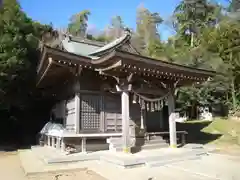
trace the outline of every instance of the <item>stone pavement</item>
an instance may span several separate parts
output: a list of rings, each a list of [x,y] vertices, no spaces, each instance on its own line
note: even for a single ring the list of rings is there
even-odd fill
[[[25,160],[25,165],[22,166],[28,166],[32,172],[31,176],[34,176],[38,177],[42,172],[47,172],[51,171],[56,173],[59,172],[59,173],[68,170],[75,172],[84,171],[82,170],[88,171],[95,172],[101,176],[106,179],[113,180],[202,180],[236,180],[240,179],[240,173],[239,169],[240,165],[240,161],[229,158],[225,156],[216,155],[212,154],[208,156],[204,156],[200,159],[183,161],[162,166],[156,167],[142,167],[127,169],[122,168],[105,162],[97,161],[89,161],[69,163],[64,163],[54,164],[48,165],[42,161],[32,154],[30,150],[22,151],[21,155]],[[60,176],[58,180],[61,180]]]
[[[213,156],[206,156],[201,159],[184,161],[176,163],[170,165],[166,165],[159,167],[150,168],[146,167],[143,167],[131,169],[125,169],[117,168],[113,166],[101,163],[93,165],[89,168],[92,170],[108,179],[123,180],[123,179],[140,180],[198,180],[202,179],[207,180],[236,180],[240,179],[240,173],[239,169],[240,165],[240,162],[236,162],[229,160],[225,157],[216,156],[212,155]]]
[[[31,148],[33,153],[37,158],[42,159],[45,163],[50,164],[68,163],[88,161],[96,160],[99,161],[104,161],[119,166],[126,168],[130,168],[142,166],[146,166],[153,167],[160,166],[171,163],[193,159],[201,158],[202,155],[207,155],[207,151],[204,149],[177,148],[164,148],[152,150],[143,150],[137,153],[133,154],[128,154],[120,152],[105,151],[101,151],[85,153],[75,153],[67,155],[56,149],[56,148],[35,146]]]
[[[236,180],[240,179],[240,170],[239,172],[240,165],[240,161],[235,160],[231,157],[218,155],[210,154],[212,155],[202,157],[202,159],[199,159],[192,161],[181,162],[174,164],[166,166],[174,170],[176,169],[184,171],[189,173],[193,173],[207,177],[211,177],[216,179],[231,180]]]
[[[26,180],[26,178],[22,169],[21,168],[19,159],[17,155],[17,152],[9,153],[0,152],[0,179],[3,180]]]

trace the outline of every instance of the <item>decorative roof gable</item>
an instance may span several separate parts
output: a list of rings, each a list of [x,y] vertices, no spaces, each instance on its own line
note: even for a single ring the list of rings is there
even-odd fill
[[[131,37],[131,34],[129,30],[125,31],[124,35],[107,44],[105,43],[93,41],[87,39],[83,39],[79,37],[65,36],[65,39],[62,40],[62,44],[64,48],[67,52],[73,53],[78,55],[93,56],[101,57],[105,54],[109,53],[116,49],[120,49],[120,50],[136,54],[139,54],[136,49],[132,46],[130,41]]]

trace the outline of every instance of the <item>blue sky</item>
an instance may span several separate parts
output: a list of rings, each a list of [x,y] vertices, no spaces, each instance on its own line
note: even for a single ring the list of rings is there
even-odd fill
[[[136,16],[136,9],[141,3],[152,12],[159,12],[160,16],[166,19],[171,15],[175,7],[181,0],[114,0],[67,0],[69,1],[63,0],[19,0],[21,6],[26,13],[33,19],[42,23],[48,23],[52,22],[55,27],[59,28],[66,27],[69,19],[72,15],[86,9],[90,10],[91,14],[89,21],[89,28],[102,30],[108,25],[111,18],[116,15],[120,15],[127,26],[135,28]],[[159,29],[161,36],[164,41],[167,37],[173,33],[171,29],[166,25],[162,25]]]

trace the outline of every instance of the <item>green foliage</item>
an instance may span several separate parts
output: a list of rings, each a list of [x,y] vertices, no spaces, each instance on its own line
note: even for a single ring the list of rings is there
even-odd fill
[[[0,10],[0,84],[2,95],[1,102],[4,107],[12,106],[10,105],[22,106],[24,102],[29,100],[29,96],[33,93],[35,85],[35,74],[38,55],[37,51],[39,39],[46,31],[51,31],[51,26],[44,26],[36,22],[34,22],[29,18],[28,18],[24,12],[22,12],[20,7],[16,0],[3,0],[3,6]]]
[[[240,59],[240,23],[235,19],[228,17],[223,10],[224,8],[215,3],[204,0],[182,0],[176,8],[173,14],[173,27],[177,34],[170,38],[165,44],[157,39],[153,41],[148,41],[148,55],[161,60],[164,55],[168,61],[193,67],[217,71],[219,74],[215,76],[212,80],[204,83],[178,89],[177,98],[177,102],[185,112],[189,106],[193,106],[197,104],[204,105],[219,104],[227,104],[231,108],[236,109],[236,106],[240,105],[240,95],[239,91],[240,77],[239,71]]]
[[[102,42],[109,42],[111,39],[103,34],[96,36],[90,35],[92,34],[87,34],[86,38],[90,40]]]
[[[94,38],[96,41],[105,42],[109,42],[111,39],[108,37],[104,35],[100,35]]]
[[[206,0],[182,0],[178,6],[175,9],[173,16],[173,26],[176,31],[179,35],[178,37],[182,39],[186,39],[188,43],[190,46],[194,46],[196,43],[194,37],[194,36],[198,36],[202,33],[202,29],[208,27],[214,27],[216,24],[221,18],[221,7],[215,4],[210,3]]]
[[[166,42],[162,42],[159,33],[158,26],[164,21],[157,12],[151,12],[146,8],[142,6],[138,7],[137,11],[136,30],[133,34],[133,44],[139,52],[157,59],[168,61],[193,67],[214,70],[220,73],[210,81],[192,86],[179,89],[177,93],[178,97],[177,101],[184,107],[198,104],[207,104],[218,103],[229,104],[235,108],[240,102],[240,52],[240,25],[239,21],[226,15],[222,7],[215,3],[204,0],[182,0],[176,8],[173,14],[173,28],[177,33]],[[24,14],[16,0],[4,0],[3,7],[0,11],[0,96],[2,93],[2,100],[8,104],[20,104],[34,94],[35,89],[33,88],[38,55],[37,50],[39,38],[47,32],[51,34],[52,30],[51,26],[43,25],[33,21]],[[107,42],[119,37],[122,33],[124,28],[124,22],[120,16],[114,16],[111,20],[109,27],[103,33],[98,36],[94,36],[86,33],[87,27],[87,21],[91,11],[85,10],[72,16],[68,26],[68,30],[72,35],[83,36],[89,39],[98,41]],[[237,12],[238,4],[232,3],[233,8],[232,12]]]
[[[123,21],[121,17],[119,16],[113,16],[110,21],[110,25],[107,26],[107,27],[102,34],[98,37],[97,38],[101,41],[105,40],[104,41],[106,42],[111,41],[118,38],[122,36],[124,32],[124,26],[125,26]]]
[[[149,54],[148,49],[149,51],[149,43],[153,44],[152,43],[153,41],[158,43],[160,43],[156,41],[159,41],[160,37],[158,30],[158,25],[160,25],[163,21],[163,20],[158,13],[153,13],[149,11],[149,10],[142,6],[140,6],[137,10],[137,22],[136,37],[137,41],[136,43],[136,47],[139,51],[140,52],[144,53]]]
[[[68,29],[69,33],[75,36],[84,36],[86,35],[87,25],[88,18],[90,14],[91,14],[89,10],[84,10],[74,15],[70,18],[70,23],[68,25]]]

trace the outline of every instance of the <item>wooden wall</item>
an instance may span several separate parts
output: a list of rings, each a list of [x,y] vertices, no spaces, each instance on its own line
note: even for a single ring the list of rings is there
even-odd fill
[[[121,98],[120,94],[115,94],[107,93],[103,94],[97,93],[87,93],[85,92],[80,94],[80,103],[81,107],[80,114],[80,131],[83,132],[121,132],[122,128],[121,105]],[[75,116],[75,98],[70,98],[66,103],[66,111],[64,125],[68,131],[74,132],[76,127]],[[138,104],[130,104],[130,118],[131,134],[134,135],[135,133],[135,126],[137,123],[139,127],[140,117],[140,109]]]
[[[76,129],[75,124],[75,98],[72,98],[66,101],[66,112],[65,121],[64,125],[67,130],[71,132],[75,132],[75,127]]]
[[[98,74],[88,71],[84,71],[80,78],[78,79],[80,82],[80,124],[79,122],[81,132],[121,132],[122,128],[121,107],[121,94],[119,93],[114,94],[102,91],[102,85],[106,83],[103,79],[100,78]],[[65,127],[70,131],[75,131],[75,109],[74,86],[74,82],[76,79],[69,82],[68,87],[63,87],[65,94],[71,94],[71,96],[64,95],[64,98],[67,99],[66,104]],[[130,101],[130,118],[131,134],[135,134],[135,125],[138,120],[140,123],[140,110],[139,105],[133,105]],[[107,83],[112,82],[108,80]]]

